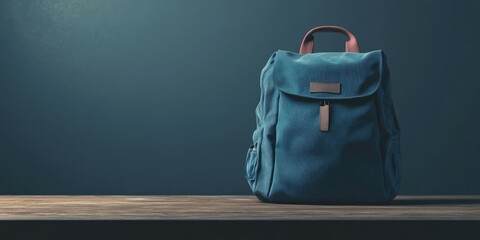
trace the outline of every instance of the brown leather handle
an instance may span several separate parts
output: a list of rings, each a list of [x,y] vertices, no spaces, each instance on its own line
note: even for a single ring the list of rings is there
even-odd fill
[[[299,52],[301,54],[306,54],[311,53],[313,52],[314,44],[314,39],[313,34],[317,32],[335,32],[342,33],[349,37],[349,39],[345,44],[345,51],[348,52],[360,52],[359,46],[355,37],[351,32],[344,28],[336,26],[319,26],[308,31],[302,41]]]

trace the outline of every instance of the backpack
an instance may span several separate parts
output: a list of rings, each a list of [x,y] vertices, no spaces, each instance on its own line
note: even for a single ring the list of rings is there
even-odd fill
[[[335,26],[320,26],[309,31],[302,41],[299,53],[278,50],[270,57],[260,76],[260,101],[256,109],[256,120],[257,126],[253,134],[253,145],[248,149],[245,167],[245,176],[252,191],[261,201],[279,203],[370,204],[386,202],[393,199],[398,193],[401,176],[400,147],[400,131],[392,100],[391,84],[385,55],[381,49],[361,54],[355,36],[346,29]],[[314,45],[313,32],[333,32],[345,34],[349,39],[346,43],[346,52],[332,52],[312,53]]]

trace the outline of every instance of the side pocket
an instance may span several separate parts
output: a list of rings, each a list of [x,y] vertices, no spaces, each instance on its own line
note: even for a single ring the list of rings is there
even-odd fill
[[[392,155],[392,171],[394,174],[395,183],[396,182],[398,182],[401,176],[401,172],[402,166],[401,168],[400,153],[399,149],[400,150],[398,142],[397,141],[396,146]]]
[[[249,182],[249,183],[252,188],[252,183],[256,178],[257,169],[258,163],[258,154],[257,149],[255,145],[251,145],[247,152],[247,153],[245,165],[245,177]]]
[[[399,188],[402,172],[401,160],[400,155],[400,142],[397,140],[391,140],[388,146],[386,157],[385,168],[384,170],[385,174],[386,183],[385,189],[387,193],[389,198],[394,198],[398,194]]]

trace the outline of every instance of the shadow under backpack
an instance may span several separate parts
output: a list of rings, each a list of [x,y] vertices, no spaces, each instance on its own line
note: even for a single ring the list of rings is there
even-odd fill
[[[279,50],[272,55],[261,73],[261,98],[256,110],[257,126],[253,134],[253,144],[247,151],[245,176],[254,194],[262,201],[280,203],[370,204],[387,202],[393,199],[398,193],[401,176],[400,147],[400,131],[392,100],[389,73],[384,52],[379,50],[360,54],[358,44],[354,35],[344,28],[333,26],[320,26],[309,31],[302,41],[299,53]],[[332,52],[312,53],[314,42],[313,33],[322,31],[343,33],[348,36],[345,52]]]

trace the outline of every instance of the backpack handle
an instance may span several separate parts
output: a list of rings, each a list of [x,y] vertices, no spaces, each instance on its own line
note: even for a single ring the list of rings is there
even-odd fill
[[[317,32],[335,32],[342,33],[347,36],[349,37],[349,39],[345,44],[345,52],[360,52],[359,46],[355,37],[351,32],[344,28],[337,26],[320,26],[314,28],[307,32],[302,41],[299,52],[301,54],[305,54],[312,53],[314,45],[314,39],[313,34]]]

